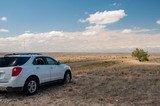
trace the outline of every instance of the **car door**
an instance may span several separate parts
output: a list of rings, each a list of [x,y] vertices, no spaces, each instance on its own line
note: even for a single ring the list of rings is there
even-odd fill
[[[58,62],[54,59],[50,57],[45,57],[45,59],[48,65],[50,65],[52,67],[51,74],[51,81],[57,80],[62,78],[62,71],[61,67],[60,67]]]
[[[51,81],[50,80],[50,76],[51,68],[47,66],[49,65],[47,65],[45,60],[44,57],[36,57],[33,62],[33,67],[35,71],[35,72],[38,76],[40,78],[40,82],[42,83]]]

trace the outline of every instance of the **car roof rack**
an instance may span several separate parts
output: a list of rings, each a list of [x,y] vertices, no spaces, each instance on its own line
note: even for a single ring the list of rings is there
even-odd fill
[[[4,56],[16,55],[43,55],[39,53],[9,53],[11,54],[7,54]]]

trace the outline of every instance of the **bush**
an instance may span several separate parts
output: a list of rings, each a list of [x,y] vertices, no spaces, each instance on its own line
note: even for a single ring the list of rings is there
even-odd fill
[[[149,61],[149,59],[148,59],[150,55],[149,56],[148,51],[144,51],[143,49],[136,48],[132,53],[132,57],[136,57],[139,61]]]

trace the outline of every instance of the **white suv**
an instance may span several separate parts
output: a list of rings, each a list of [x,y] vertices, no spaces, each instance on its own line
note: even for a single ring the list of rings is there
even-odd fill
[[[67,65],[66,64],[62,64],[58,61],[46,55],[43,55],[35,53],[15,53],[13,54],[8,54],[3,57],[0,58],[0,89],[3,90],[12,91],[17,90],[24,91],[26,94],[31,95],[35,94],[39,86],[39,85],[44,84],[50,82],[57,81],[61,80],[63,83],[67,83],[71,81],[72,76],[71,72],[71,68]]]

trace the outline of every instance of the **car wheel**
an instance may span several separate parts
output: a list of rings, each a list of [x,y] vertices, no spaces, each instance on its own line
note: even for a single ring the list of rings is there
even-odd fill
[[[66,72],[64,76],[63,83],[67,83],[71,82],[71,77],[72,79],[71,72],[70,71],[66,71]]]
[[[24,89],[24,93],[27,95],[33,95],[37,92],[38,86],[38,81],[34,78],[30,78],[25,82]]]

